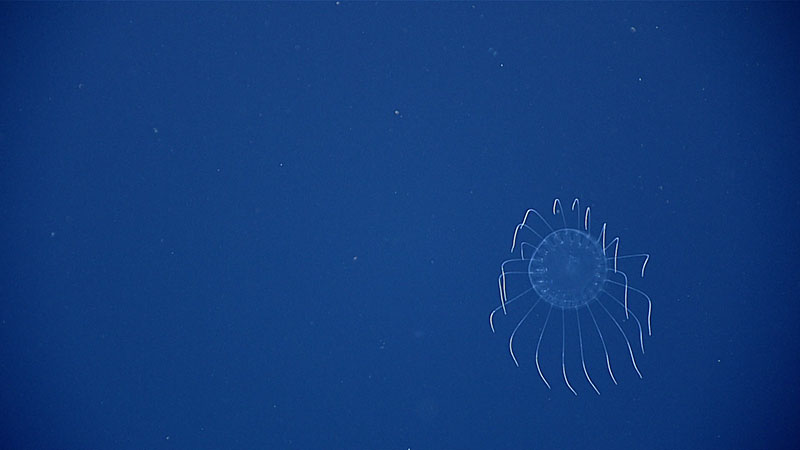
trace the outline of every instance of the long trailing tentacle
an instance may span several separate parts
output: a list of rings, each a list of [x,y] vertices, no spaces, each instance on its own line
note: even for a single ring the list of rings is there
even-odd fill
[[[524,241],[520,243],[520,252],[521,258],[529,262],[536,248],[534,245]],[[526,248],[530,249],[531,253],[530,257],[526,258],[525,253]]]
[[[493,322],[493,318],[496,313],[502,309],[505,315],[505,307],[520,298],[532,291],[534,287],[531,287],[522,292],[511,299],[506,301],[501,305],[495,308],[490,314],[489,321],[490,319],[490,326],[493,333],[495,332],[495,328]]]
[[[641,372],[640,372],[636,363],[634,354],[628,338],[624,331],[616,319],[601,302],[597,302],[607,314],[612,321],[620,332],[625,341],[628,348],[632,363],[635,370],[640,378],[642,378]]]
[[[527,224],[527,219],[531,213],[535,214],[550,230],[552,233],[553,229],[549,223],[539,212],[534,209],[528,209],[525,214],[522,222],[516,226],[513,237],[512,242],[511,252],[513,252],[516,246],[516,241],[518,233],[521,229],[526,228],[534,234],[540,239],[543,239],[541,235]]]
[[[591,234],[591,211],[590,207],[587,207],[585,211],[584,222],[584,228],[587,233]]]
[[[505,269],[506,264],[525,261],[524,259],[513,259],[504,261],[501,265],[501,272],[498,280],[499,290],[500,288],[501,305],[505,314],[506,314],[505,305],[507,296],[506,289],[506,275],[512,272],[506,272]],[[522,272],[514,272],[517,273],[524,273]]]
[[[588,373],[585,362],[583,345],[581,325],[580,324],[580,317],[579,310],[576,310],[576,315],[578,332],[581,361],[584,373],[589,383],[598,395],[600,395],[599,390],[593,382]]]
[[[602,227],[601,232],[598,237],[598,242],[602,242],[602,246],[604,255],[606,255],[606,245],[605,241],[606,237],[607,223],[604,223]]]
[[[605,341],[599,326],[591,308],[590,305],[587,305],[587,309],[589,312],[601,342],[605,355],[608,370],[611,378],[615,385],[618,384],[613,372],[610,362],[610,358]]]
[[[567,377],[565,365],[565,339],[566,341],[565,334],[566,334],[565,327],[565,313],[563,309],[561,310],[562,322],[562,347],[561,356],[562,368],[562,372],[565,382],[567,386],[577,397],[577,393],[571,385]]]
[[[634,319],[637,324],[638,329],[639,333],[640,347],[643,354],[644,352],[643,337],[643,333],[641,324],[638,318],[635,313],[631,309],[630,314]],[[604,289],[600,292],[605,294],[616,302],[620,306],[624,307],[623,303],[612,294]]]
[[[552,304],[549,309],[543,326],[538,340],[536,349],[535,354],[535,363],[539,374],[541,378],[549,389],[552,389],[549,383],[543,374],[540,366],[539,359],[539,353],[540,345],[550,317],[552,310]]]
[[[604,246],[604,254],[607,254],[608,247],[614,246],[614,254],[613,258],[607,256],[607,259],[613,259],[613,269],[615,273],[617,270],[618,251],[619,247],[619,237],[615,237],[611,242],[609,242],[607,246]]]
[[[613,273],[618,274],[622,276],[625,282],[624,284],[616,283],[609,279],[605,280],[613,283],[624,287],[624,304],[626,319],[629,318],[628,299],[628,292],[629,288],[627,275],[623,271],[619,270],[614,270]]]
[[[579,198],[575,198],[572,203],[571,208],[571,210],[576,212],[577,214],[576,219],[576,223],[580,224],[581,218],[581,214],[580,203]]]
[[[517,324],[514,329],[509,339],[509,350],[513,360],[516,366],[519,367],[519,364],[513,350],[513,340],[517,331],[537,305],[540,302],[541,298],[533,304],[522,318]]]
[[[618,256],[617,259],[621,259],[638,258],[644,257],[644,261],[641,268],[641,277],[644,278],[645,270],[648,262],[650,258],[650,254],[645,253],[641,253],[639,254],[634,254],[630,255]]]
[[[513,253],[516,247],[516,242],[517,236],[520,230],[524,229],[528,230],[535,235],[541,240],[544,238],[535,230],[525,223],[519,223],[515,229],[514,236],[512,242],[511,252]]]
[[[652,335],[651,324],[652,302],[648,294],[647,294],[641,290],[631,286],[628,286],[628,289],[639,294],[645,298],[648,304],[648,313],[647,317],[648,335],[650,336]],[[618,282],[611,280],[605,280],[608,282],[620,286],[625,286]]]
[[[565,214],[564,216],[563,208],[561,204],[560,199],[556,198],[555,197],[553,204],[552,211],[554,216],[558,214],[559,213],[561,213],[562,221],[565,229],[566,227],[567,229]]]

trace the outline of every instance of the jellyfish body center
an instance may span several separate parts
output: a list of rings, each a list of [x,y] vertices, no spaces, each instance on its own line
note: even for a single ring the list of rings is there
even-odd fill
[[[552,305],[563,309],[580,307],[594,301],[600,293],[606,280],[607,264],[602,245],[588,234],[576,229],[566,228],[554,231],[544,238],[532,256],[528,268],[529,277],[533,287],[540,297]]]

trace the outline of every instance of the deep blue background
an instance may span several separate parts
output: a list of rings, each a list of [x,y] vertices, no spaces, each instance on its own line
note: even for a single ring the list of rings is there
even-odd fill
[[[4,448],[179,449],[564,449],[793,448],[798,439],[798,253],[800,70],[797,43],[798,6],[791,4],[311,4],[2,4],[0,171],[3,243],[0,258],[0,438]],[[499,302],[496,279],[515,225],[529,206],[547,211],[555,197],[579,197],[622,238],[625,249],[652,253],[646,280],[636,282],[653,296],[653,334],[640,364],[645,379],[628,376],[598,397],[575,375],[581,396],[575,397],[559,382],[548,392],[528,355],[516,369],[507,352],[508,324],[493,336],[487,315]]]

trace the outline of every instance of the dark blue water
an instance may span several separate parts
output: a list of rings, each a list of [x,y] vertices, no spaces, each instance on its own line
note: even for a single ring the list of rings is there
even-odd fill
[[[0,263],[0,440],[4,449],[709,449],[796,448],[798,409],[798,220],[799,68],[796,26],[800,10],[795,4],[426,4],[311,3],[307,4],[4,4],[1,22],[3,100],[0,107],[0,171],[3,242]],[[538,325],[520,329],[520,368],[508,354],[509,319],[493,335],[487,317],[500,302],[497,279],[515,228],[528,207],[548,213],[555,197],[591,206],[594,232],[605,222],[625,253],[650,252],[646,278],[630,278],[653,298],[652,334],[638,360],[640,380],[623,354],[613,361],[619,384],[614,386],[602,365],[590,367],[602,393],[594,394],[579,368],[569,373],[577,398],[564,385],[557,356],[548,359],[552,389],[545,387],[532,360]]]

